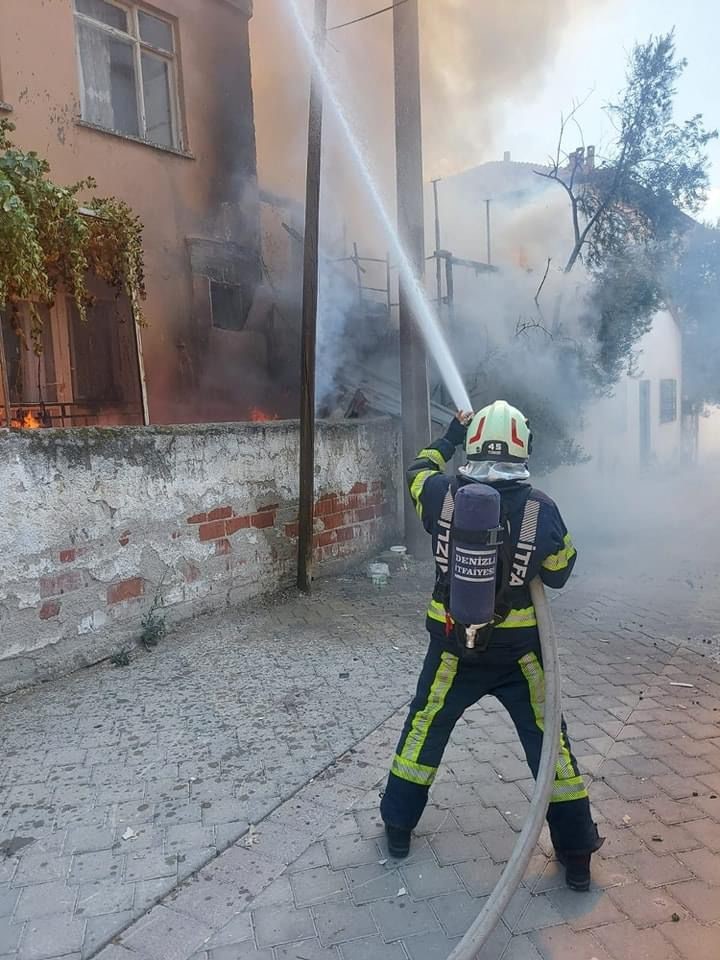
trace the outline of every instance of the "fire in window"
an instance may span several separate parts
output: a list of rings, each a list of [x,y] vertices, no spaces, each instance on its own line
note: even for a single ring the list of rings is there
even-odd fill
[[[662,379],[660,382],[660,422],[665,423],[674,422],[677,418],[677,381],[674,379]]]
[[[210,284],[210,292],[212,319],[213,326],[220,329],[234,331],[241,331],[246,324],[249,306],[246,301],[242,286],[218,282],[211,279]]]
[[[177,69],[174,25],[170,22],[131,3],[116,3],[109,0],[75,0],[76,24],[82,99],[82,117],[86,121],[111,131],[137,137],[158,145],[176,148],[181,147],[177,85]]]

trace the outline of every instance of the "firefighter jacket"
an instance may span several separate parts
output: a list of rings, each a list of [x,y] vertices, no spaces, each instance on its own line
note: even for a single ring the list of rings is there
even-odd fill
[[[506,481],[492,484],[501,496],[503,514],[509,524],[512,561],[508,584],[510,611],[505,619],[495,627],[487,651],[487,660],[514,660],[528,652],[540,650],[535,611],[529,594],[529,583],[537,575],[551,588],[562,588],[569,578],[575,563],[577,554],[557,506],[551,498],[523,481]],[[454,483],[460,486],[471,481],[459,475],[455,481],[443,472],[456,451],[453,436],[459,432],[452,424],[447,435],[420,451],[407,473],[408,486],[418,514],[427,532],[432,536],[433,554],[437,556],[438,523],[448,491]],[[444,604],[433,598],[427,612],[427,628],[436,638],[445,638],[452,621]]]

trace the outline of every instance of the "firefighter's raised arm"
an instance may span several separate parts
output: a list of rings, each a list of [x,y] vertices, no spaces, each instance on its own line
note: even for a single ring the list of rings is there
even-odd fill
[[[542,560],[540,571],[540,577],[547,586],[556,589],[562,588],[570,577],[577,558],[577,551],[557,507],[553,504],[550,534],[553,551]]]
[[[456,448],[464,443],[468,425],[472,417],[472,413],[460,410],[450,423],[444,436],[422,449],[408,469],[406,475],[407,484],[418,515],[423,519],[423,501],[428,483],[432,478],[443,474],[447,463],[453,458]]]

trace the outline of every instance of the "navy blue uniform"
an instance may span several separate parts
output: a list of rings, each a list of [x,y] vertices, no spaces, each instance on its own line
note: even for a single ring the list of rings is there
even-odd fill
[[[548,496],[520,481],[493,483],[501,496],[503,513],[510,527],[511,558],[508,582],[509,613],[492,631],[486,650],[467,660],[453,636],[454,626],[437,588],[428,609],[426,623],[431,642],[397,749],[380,809],[386,824],[412,830],[420,819],[445,748],[454,727],[465,710],[489,693],[495,696],[509,712],[522,743],[533,776],[537,776],[543,736],[544,680],[537,623],[528,584],[537,575],[550,587],[561,588],[571,574],[577,554],[556,505]],[[588,795],[574,756],[563,719],[555,782],[547,819],[556,850],[567,853],[589,853],[599,846],[598,832],[591,816]],[[453,492],[453,481],[443,472],[464,432],[455,420],[444,437],[419,453],[407,474],[408,485],[419,515],[436,548],[441,514]]]

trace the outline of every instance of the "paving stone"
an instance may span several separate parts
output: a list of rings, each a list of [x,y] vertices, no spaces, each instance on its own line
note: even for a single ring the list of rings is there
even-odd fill
[[[407,960],[407,956],[400,943],[384,944],[380,937],[372,936],[341,944],[340,949],[342,960]],[[442,959],[446,960],[448,953]]]
[[[461,889],[461,883],[453,868],[440,866],[433,861],[427,861],[412,865],[402,867],[400,872],[404,879],[406,888],[415,899],[423,899],[457,891]]]
[[[678,859],[699,879],[716,886],[720,886],[720,857],[705,848],[683,853],[678,855]]]
[[[165,854],[161,851],[150,850],[136,853],[128,856],[125,869],[125,876],[128,881],[143,881],[177,876],[177,854]]]
[[[132,908],[134,895],[134,886],[129,883],[122,883],[110,885],[98,881],[80,885],[77,889],[76,914],[81,917],[85,916],[90,917],[98,915],[123,912]]]
[[[425,903],[413,903],[409,897],[401,897],[391,901],[380,901],[370,905],[370,911],[380,933],[385,941],[390,942],[420,934],[433,932],[439,929],[438,922],[429,905]]]
[[[692,879],[692,872],[672,855],[655,855],[652,851],[644,850],[621,858],[621,862],[633,872],[642,883],[651,888],[661,886],[681,880]]]
[[[15,923],[55,914],[72,914],[77,895],[77,889],[59,881],[28,886],[22,889],[13,919]]]
[[[685,915],[685,911],[682,907],[666,888],[648,889],[640,883],[632,883],[608,890],[609,896],[620,910],[639,928],[654,926],[671,918],[673,914]],[[674,885],[671,889],[675,891],[678,885]]]
[[[63,957],[67,954],[79,953],[82,946],[85,929],[85,921],[73,919],[67,915],[44,918],[28,921],[25,928],[19,953],[20,960],[46,960],[46,958]]]
[[[117,882],[122,874],[123,861],[121,857],[114,856],[109,849],[95,852],[80,853],[73,856],[69,877],[69,883],[78,884],[100,880]]]
[[[227,923],[217,932],[213,935],[206,945],[207,949],[241,943],[245,941],[253,939],[253,933],[251,917],[250,913],[240,913]]]
[[[606,831],[605,843],[599,852],[599,857],[606,859],[638,853],[646,849],[646,843],[629,826]]]
[[[563,917],[551,903],[545,894],[540,894],[533,896],[517,920],[508,924],[512,932],[522,934],[549,926],[557,925],[563,923]]]
[[[52,853],[33,853],[21,857],[13,876],[13,886],[21,886],[32,884],[49,882],[55,880],[63,880],[67,877],[70,866],[70,857],[54,857]]]
[[[517,834],[512,831],[508,826],[502,831],[493,831],[482,834],[482,841],[492,859],[499,863],[509,860],[517,841]]]
[[[450,939],[442,931],[415,937],[408,937],[403,942],[410,960],[446,960],[460,939]],[[367,960],[385,960],[385,953],[381,952]],[[397,957],[403,957],[402,948],[397,944],[391,945],[401,952]]]
[[[344,837],[328,838],[326,844],[330,865],[335,869],[339,869],[376,862],[381,859],[376,841],[363,839],[358,835]]]
[[[455,818],[461,830],[467,834],[491,832],[506,832],[508,825],[499,810],[493,807],[486,808],[479,805],[462,806],[454,811]]]
[[[593,804],[594,811],[598,812],[616,827],[623,827],[650,822],[654,819],[654,815],[650,808],[651,802],[660,802],[663,798],[653,798],[647,801],[628,801],[621,799],[605,800]],[[669,799],[664,798],[664,803],[673,803]]]
[[[498,880],[505,866],[494,863],[492,859],[484,858],[460,863],[454,868],[471,896],[476,897],[483,897],[489,895],[494,889]]]
[[[605,949],[590,932],[578,932],[568,925],[563,925],[543,929],[530,934],[530,939],[536,947],[543,960],[624,960],[624,954],[610,956]]]
[[[0,918],[10,917],[13,913],[19,897],[20,891],[4,885],[0,887]]]
[[[670,923],[661,925],[658,932],[671,942],[684,960],[716,960],[720,955],[720,926],[708,927],[700,924],[693,920],[687,919],[677,923]]]
[[[230,945],[226,945],[209,950],[207,954],[209,960],[273,960],[273,951],[269,949],[258,950],[251,940]]]
[[[700,880],[692,880],[673,885],[671,889],[672,895],[690,911],[700,922],[711,923],[720,920],[720,892],[717,887]]]
[[[288,867],[288,873],[300,872],[309,869],[327,866],[329,862],[326,848],[323,841],[317,841],[312,844],[300,855],[295,862]]]
[[[293,899],[293,895],[288,875],[282,875],[273,881],[252,900],[253,907],[260,907],[273,906],[286,903],[292,903]]]
[[[322,945],[328,947],[345,941],[373,935],[378,932],[368,907],[342,903],[328,903],[315,906],[312,910],[319,939]]]
[[[298,943],[283,946],[276,948],[275,953],[276,960],[338,960],[339,955],[337,947],[323,947],[317,939],[305,940]]]
[[[451,811],[446,809],[429,805],[426,807],[422,817],[414,832],[416,836],[420,837],[425,836],[431,838],[436,835],[451,831],[457,827],[456,821]]]
[[[291,943],[299,939],[312,937],[316,934],[309,909],[300,909],[279,907],[264,907],[253,911],[253,922],[258,945],[262,947]]]
[[[336,872],[325,866],[319,867],[291,874],[290,881],[296,906],[302,907],[347,896],[347,889],[342,872]]]
[[[678,825],[672,826],[654,823],[649,823],[631,828],[645,843],[650,848],[661,847],[663,852],[670,853],[682,852],[700,847],[701,843],[695,836],[682,826]]]
[[[171,960],[186,960],[212,935],[212,928],[195,919],[160,905],[155,907],[126,933],[122,937],[123,945],[141,954]]]
[[[479,836],[469,836],[458,830],[453,830],[430,838],[430,845],[441,865],[458,863],[469,860],[475,860],[487,857],[488,852]]]
[[[0,957],[7,955],[13,955],[17,948],[19,941],[25,926],[21,923],[16,924],[11,922],[9,917],[0,918]]]
[[[464,935],[481,911],[487,898],[473,898],[464,892],[433,898],[430,902],[437,917],[444,931],[449,938],[460,937]]]
[[[83,960],[92,956],[109,942],[115,936],[129,925],[133,918],[132,910],[122,912],[91,917],[87,921],[82,949]]]
[[[541,956],[532,941],[525,935],[513,937],[503,955],[503,960],[542,960]]]
[[[710,819],[701,820],[687,823],[686,828],[699,842],[703,846],[712,850],[718,854],[720,851],[720,823],[714,821]]]
[[[376,863],[347,869],[345,873],[348,881],[351,896],[354,903],[361,905],[377,900],[394,898],[405,882],[398,869],[392,866],[393,860],[385,864]]]
[[[567,889],[549,891],[546,895],[561,917],[576,931],[589,930],[604,924],[621,921],[625,919],[624,915],[619,911],[606,892],[602,891],[591,891],[580,896],[577,892]]]
[[[646,929],[639,935],[635,926],[631,922],[627,921],[607,925],[596,929],[593,933],[613,955],[623,960],[678,960],[678,955],[674,947],[655,929]]]
[[[84,826],[68,830],[65,841],[64,850],[66,854],[79,854],[102,851],[111,849],[114,843],[113,830],[103,827]]]

